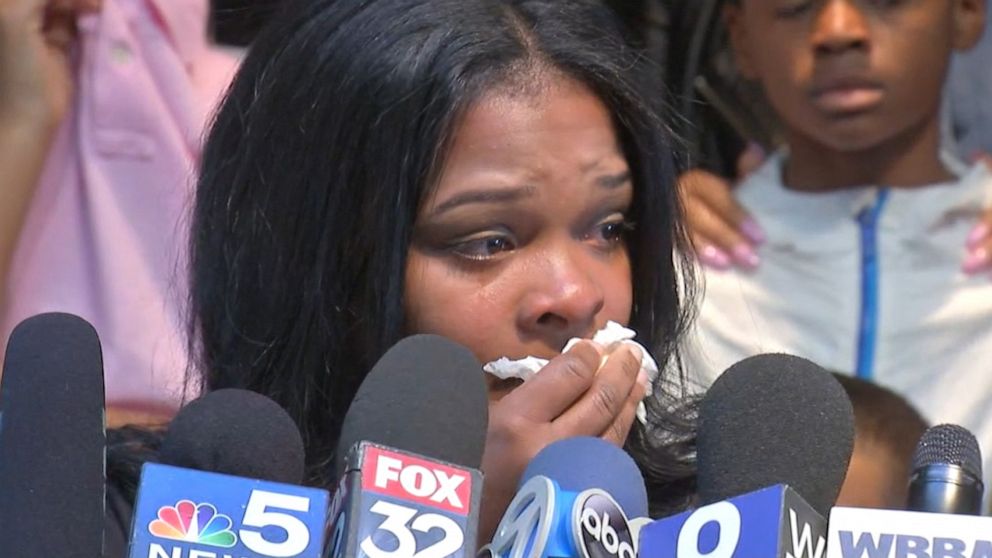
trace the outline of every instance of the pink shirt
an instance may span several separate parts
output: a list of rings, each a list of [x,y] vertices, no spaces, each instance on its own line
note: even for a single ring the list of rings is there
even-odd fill
[[[56,139],[28,213],[11,268],[9,306],[2,317],[3,340],[20,320],[40,312],[63,311],[80,315],[94,325],[102,341],[108,404],[150,410],[174,410],[180,400],[187,361],[184,308],[185,286],[185,223],[205,124],[234,71],[237,60],[210,48],[207,41],[208,0],[104,0],[102,12],[81,18],[74,102]]]

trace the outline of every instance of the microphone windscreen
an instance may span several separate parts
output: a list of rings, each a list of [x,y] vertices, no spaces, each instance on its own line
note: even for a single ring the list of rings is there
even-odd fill
[[[104,536],[103,558],[122,558],[128,555],[130,534],[133,518],[133,503],[123,492],[122,488],[108,483],[106,495],[106,511],[103,530]]]
[[[979,445],[974,435],[968,430],[960,426],[952,424],[941,424],[929,428],[923,435],[918,443],[913,459],[912,470],[916,471],[930,465],[941,464],[957,465],[977,479],[982,479],[982,460]]]
[[[557,441],[545,447],[533,458],[525,469],[521,478],[521,485],[537,475],[545,476],[557,482],[562,489],[577,492],[592,488],[602,489],[611,495],[629,517],[648,517],[648,502],[643,478],[635,462],[625,451],[599,438],[587,437],[574,437]]]
[[[14,330],[8,342],[0,398],[0,554],[7,556],[101,556],[104,518],[105,400],[101,346],[95,330],[88,322],[74,315],[53,313],[38,315],[21,322]]]
[[[191,469],[290,484],[302,484],[304,472],[304,450],[302,438],[294,422],[278,404],[263,395],[242,389],[223,389],[208,393],[182,408],[170,424],[159,452],[159,461],[164,464]]]
[[[780,483],[790,485],[818,512],[826,518],[835,502],[846,474],[854,442],[854,421],[851,403],[843,388],[831,374],[806,359],[784,354],[764,354],[745,359],[733,365],[716,380],[700,403],[697,447],[699,496],[703,506]]]
[[[388,350],[368,374],[359,388],[344,419],[336,453],[336,470],[338,479],[344,474],[346,453],[358,442],[367,441],[476,469],[481,465],[488,422],[488,397],[481,364],[468,349],[445,338],[435,335],[416,335],[404,339]]]

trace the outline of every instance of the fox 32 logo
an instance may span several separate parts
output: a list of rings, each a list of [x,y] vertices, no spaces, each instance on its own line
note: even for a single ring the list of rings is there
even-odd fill
[[[376,447],[366,449],[365,460],[362,469],[360,518],[358,524],[358,556],[373,558],[439,558],[471,556],[475,548],[467,548],[466,533],[472,512],[472,477],[470,473],[450,465]],[[346,537],[346,533],[335,533],[335,538]]]

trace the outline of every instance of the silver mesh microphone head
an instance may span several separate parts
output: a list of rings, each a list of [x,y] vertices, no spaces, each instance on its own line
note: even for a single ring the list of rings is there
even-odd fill
[[[965,428],[952,424],[941,424],[928,429],[921,438],[913,458],[912,469],[916,471],[927,466],[937,464],[946,464],[957,465],[978,479],[982,479],[982,467],[981,452],[975,436]]]
[[[980,515],[984,491],[981,454],[977,441],[971,432],[957,425],[943,424],[931,428],[925,432],[918,445],[913,461],[913,469],[909,487],[908,510],[949,514]]]

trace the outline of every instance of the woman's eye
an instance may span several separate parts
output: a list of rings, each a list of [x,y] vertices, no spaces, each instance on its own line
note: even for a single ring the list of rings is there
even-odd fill
[[[512,239],[505,235],[499,235],[491,234],[486,236],[468,239],[457,242],[451,245],[451,251],[461,257],[473,260],[485,260],[496,256],[501,253],[513,250],[516,246]]]
[[[621,244],[625,241],[628,234],[633,228],[633,224],[628,221],[622,216],[612,218],[597,225],[594,233],[592,236],[592,240],[602,244],[607,248],[616,246]]]

